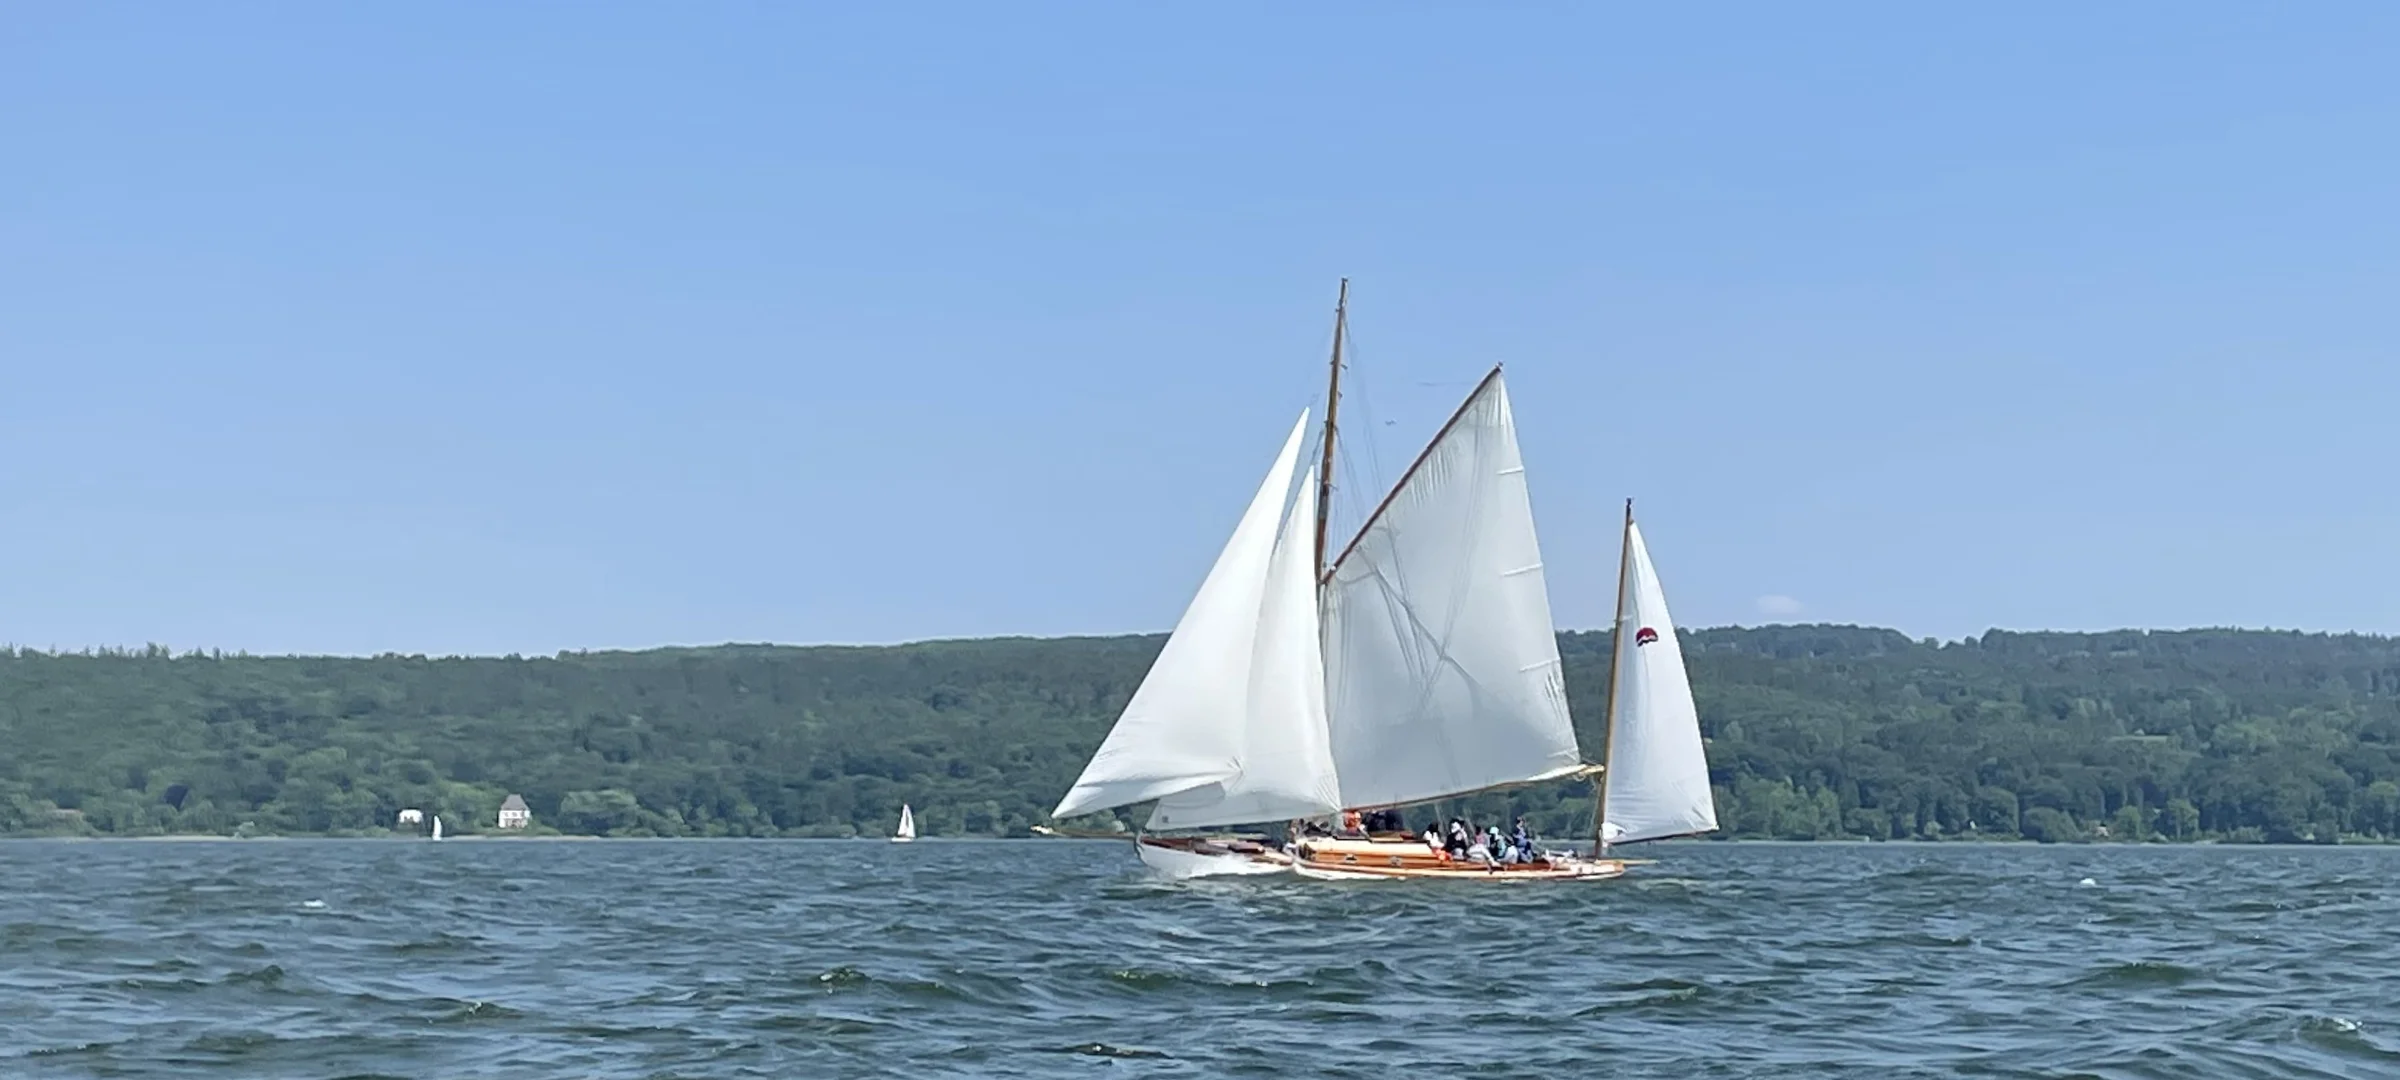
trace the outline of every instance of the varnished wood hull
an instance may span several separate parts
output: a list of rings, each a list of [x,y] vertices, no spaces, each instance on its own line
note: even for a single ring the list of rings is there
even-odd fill
[[[1623,860],[1556,855],[1529,863],[1493,864],[1453,860],[1422,843],[1337,839],[1309,841],[1299,845],[1291,869],[1301,877],[1319,880],[1404,880],[1547,881],[1607,879],[1623,875],[1627,866]]]

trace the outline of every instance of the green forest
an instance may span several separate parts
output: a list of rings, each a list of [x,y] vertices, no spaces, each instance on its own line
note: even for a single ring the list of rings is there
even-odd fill
[[[262,657],[141,650],[68,653],[0,649],[0,832],[15,835],[389,835],[402,808],[442,815],[451,833],[492,832],[502,799],[521,792],[540,832],[622,836],[841,836],[886,834],[905,800],[928,835],[1023,835],[1047,818],[1164,640],[1158,637],[956,640],[887,647],[723,647],[496,658]],[[1999,632],[1947,643],[1853,626],[1708,629],[1684,635],[1726,837],[2323,843],[2400,838],[2400,640],[2369,636],[2214,630],[2080,634]],[[1589,787],[1567,783],[1481,797],[1439,813],[1526,814],[1545,836],[1589,835]],[[1559,637],[1584,746],[1596,753],[1610,642],[1605,631]],[[1076,828],[1127,828],[1130,813],[1059,824]]]

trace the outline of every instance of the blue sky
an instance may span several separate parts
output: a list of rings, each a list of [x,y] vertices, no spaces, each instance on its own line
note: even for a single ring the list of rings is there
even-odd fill
[[[945,636],[1162,630],[1174,622],[1297,411],[1319,394],[1335,279],[1352,277],[1359,477],[1342,495],[1352,518],[1491,362],[1507,362],[1561,625],[1599,626],[1611,605],[1619,499],[1633,495],[1680,623],[1840,620],[1950,637],[1991,628],[2235,625],[2400,631],[2400,423],[2400,7],[2146,2],[2086,7],[1442,5],[806,4],[17,5],[0,26],[0,639],[40,647],[159,643],[279,652],[524,652],[728,641],[874,642]]]

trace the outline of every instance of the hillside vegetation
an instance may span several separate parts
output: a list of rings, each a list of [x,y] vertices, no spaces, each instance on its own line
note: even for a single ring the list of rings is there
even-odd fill
[[[876,648],[723,647],[529,658],[277,658],[140,651],[66,654],[0,649],[0,833],[380,833],[404,806],[442,814],[454,831],[489,830],[504,796],[522,792],[543,828],[605,835],[841,835],[885,833],[905,800],[927,834],[1023,834],[1064,791],[1139,680],[1161,637],[949,641]],[[1739,837],[2232,839],[2291,843],[2400,835],[2400,641],[2369,636],[2227,631],[1990,634],[1957,643],[1918,642],[1886,630],[1808,626],[1694,631],[1685,636],[1726,833]],[[1609,636],[1569,632],[1559,638],[1587,754],[1597,754]],[[1478,816],[1524,811],[1549,836],[1589,831],[1589,789],[1564,784],[1471,801]]]

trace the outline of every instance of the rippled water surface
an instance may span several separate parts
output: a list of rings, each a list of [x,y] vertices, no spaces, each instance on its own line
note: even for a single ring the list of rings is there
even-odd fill
[[[257,842],[0,842],[0,1077],[233,1077],[1270,1076],[1807,1077],[1811,1076],[2400,1077],[2400,850],[1678,844],[1620,882],[1502,886],[1249,879],[1166,884],[1144,878],[1126,845],[1088,842]]]

